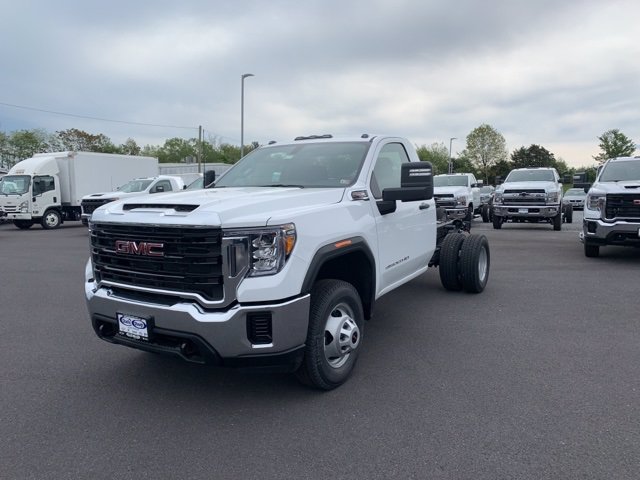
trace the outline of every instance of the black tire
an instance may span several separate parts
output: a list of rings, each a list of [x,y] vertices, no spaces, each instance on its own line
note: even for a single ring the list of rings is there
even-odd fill
[[[303,362],[296,373],[299,380],[305,384],[323,390],[331,390],[345,382],[351,374],[359,353],[364,324],[364,315],[360,297],[354,286],[342,280],[319,280],[312,289],[308,331]]]
[[[451,233],[446,235],[441,245],[439,255],[439,272],[442,285],[446,290],[453,291],[460,291],[462,288],[462,281],[460,275],[459,264],[460,250],[465,240],[465,235],[458,233]]]
[[[571,205],[567,205],[565,213],[565,221],[570,224],[572,223],[573,213],[573,206]]]
[[[553,218],[553,230],[556,231],[560,231],[562,227],[562,211],[560,210],[557,215]]]
[[[487,283],[489,274],[490,262],[490,252],[487,238],[483,235],[468,235],[464,241],[460,254],[460,272],[462,280],[462,284],[465,291],[471,293],[479,293],[483,291]]]
[[[13,222],[15,226],[19,229],[21,229],[25,230],[31,228],[33,225],[33,221],[29,220],[14,220]]]
[[[472,203],[470,204],[467,209],[467,213],[465,217],[464,216],[464,221],[466,221],[471,222],[473,219],[473,212],[474,212]]]
[[[584,246],[584,252],[585,256],[591,258],[595,258],[599,256],[599,251],[600,247],[597,245],[590,244],[585,241]]]
[[[41,220],[41,224],[44,229],[55,229],[60,226],[62,221],[60,213],[56,210],[52,209],[46,211]]]
[[[501,229],[502,225],[502,217],[494,215],[493,216],[492,221],[494,230],[495,229]]]
[[[488,205],[486,204],[482,206],[481,212],[481,216],[484,223],[489,223],[490,221],[490,209]]]

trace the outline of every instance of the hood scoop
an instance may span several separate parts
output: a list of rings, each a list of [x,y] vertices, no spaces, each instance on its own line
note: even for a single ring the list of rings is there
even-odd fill
[[[122,206],[123,210],[126,211],[138,209],[168,210],[173,210],[177,212],[190,212],[198,208],[198,205],[178,204],[158,204],[152,203],[148,204],[144,203],[129,203]]]

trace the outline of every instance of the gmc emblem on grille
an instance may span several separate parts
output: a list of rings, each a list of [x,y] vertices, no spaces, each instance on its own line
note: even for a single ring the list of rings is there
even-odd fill
[[[115,240],[115,252],[118,254],[122,254],[146,256],[163,257],[164,255],[163,249],[164,245],[163,243],[143,242],[139,242],[123,240]]]

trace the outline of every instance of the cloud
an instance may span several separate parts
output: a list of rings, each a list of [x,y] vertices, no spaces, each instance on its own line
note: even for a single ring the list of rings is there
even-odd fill
[[[2,8],[6,26],[0,33],[0,48],[5,72],[0,77],[0,102],[109,119],[192,128],[188,129],[154,127],[74,118],[0,106],[0,129],[43,128],[52,131],[75,127],[109,136],[118,143],[131,136],[141,143],[159,144],[174,136],[194,137],[200,124],[208,135],[230,143],[239,143],[241,73],[255,73],[245,81],[245,140],[264,143],[272,139],[288,139],[300,134],[381,132],[403,135],[416,144],[445,143],[455,136],[454,151],[464,149],[464,137],[479,124],[489,123],[503,133],[511,150],[536,142],[574,165],[598,152],[597,135],[614,127],[638,141],[640,137],[637,124],[640,45],[633,37],[640,8],[636,1],[492,1],[359,1],[316,0],[302,3],[285,0],[229,2],[192,1],[140,4],[117,1],[92,5],[74,0],[60,5],[42,1],[13,2]]]

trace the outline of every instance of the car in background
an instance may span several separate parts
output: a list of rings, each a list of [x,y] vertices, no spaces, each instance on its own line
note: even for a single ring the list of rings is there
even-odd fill
[[[574,210],[578,209],[583,210],[586,198],[586,194],[583,188],[569,188],[565,193],[562,201],[566,204],[570,204]]]

